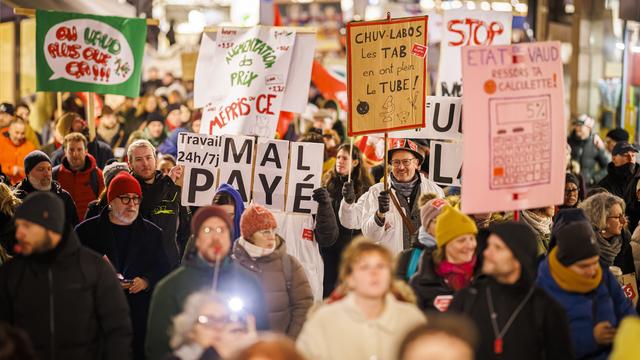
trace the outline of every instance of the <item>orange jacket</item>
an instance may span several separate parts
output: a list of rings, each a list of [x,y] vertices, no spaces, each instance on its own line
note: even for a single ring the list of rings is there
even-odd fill
[[[7,129],[2,129],[0,135],[0,165],[2,168],[2,172],[8,176],[12,184],[14,185],[25,178],[24,157],[37,148],[30,141],[26,140],[21,145],[17,146],[13,144],[9,137]],[[14,167],[18,170],[14,173]]]

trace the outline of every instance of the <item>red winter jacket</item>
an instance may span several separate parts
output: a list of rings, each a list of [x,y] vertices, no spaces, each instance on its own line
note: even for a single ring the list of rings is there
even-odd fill
[[[75,202],[79,221],[83,221],[89,202],[96,200],[105,187],[103,177],[102,171],[97,167],[95,158],[87,153],[84,169],[75,172],[71,170],[66,157],[63,160],[61,164],[54,167],[53,174],[54,179],[58,181],[63,189],[69,192]],[[93,190],[97,188],[97,193]]]

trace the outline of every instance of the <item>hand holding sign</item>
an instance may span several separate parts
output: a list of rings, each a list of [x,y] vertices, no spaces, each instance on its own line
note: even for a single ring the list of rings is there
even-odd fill
[[[347,182],[343,184],[342,192],[343,198],[347,204],[352,204],[356,199],[353,184],[352,182]]]

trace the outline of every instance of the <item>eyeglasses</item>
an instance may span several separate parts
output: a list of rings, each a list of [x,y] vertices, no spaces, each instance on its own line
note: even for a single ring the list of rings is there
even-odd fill
[[[215,228],[206,226],[208,227],[204,227],[201,231],[205,234],[209,234],[212,233],[221,234],[227,231],[227,229],[222,227],[215,227]]]
[[[401,163],[404,167],[407,167],[411,165],[414,159],[415,161],[416,159],[417,158],[413,158],[409,159],[397,160],[393,160],[392,159],[391,164],[393,167],[399,167]]]
[[[617,220],[621,222],[625,222],[627,221],[627,217],[623,214],[621,214],[617,216],[607,216],[607,218],[612,218],[619,219]]]
[[[275,236],[277,230],[275,229],[268,229],[264,230],[256,231],[259,233],[263,236],[271,236],[271,235]]]
[[[565,189],[565,194],[569,195],[570,194],[576,192],[578,192],[578,188],[572,188],[568,189]]]
[[[126,205],[133,201],[133,204],[138,205],[139,205],[141,201],[141,197],[134,197],[122,196],[118,196],[118,198],[122,203],[122,204]]]

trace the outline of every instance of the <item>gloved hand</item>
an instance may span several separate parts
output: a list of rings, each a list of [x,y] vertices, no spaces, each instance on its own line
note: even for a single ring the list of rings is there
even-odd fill
[[[320,204],[327,204],[331,202],[330,196],[326,188],[321,187],[314,190],[313,189],[312,199]]]
[[[356,198],[354,190],[353,183],[351,182],[345,182],[342,189],[342,194],[343,198],[347,204],[351,204],[355,202]]]
[[[378,199],[378,207],[379,205],[378,211],[380,214],[384,214],[390,210],[390,199],[389,192],[387,191],[383,191],[379,194]]]

